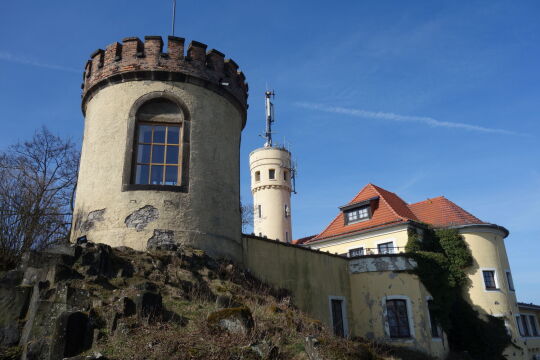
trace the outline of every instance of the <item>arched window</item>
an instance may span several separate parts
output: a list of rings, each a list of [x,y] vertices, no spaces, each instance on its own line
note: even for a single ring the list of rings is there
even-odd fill
[[[183,166],[187,165],[182,163],[184,114],[181,108],[174,102],[166,98],[158,97],[146,102],[138,108],[135,117],[136,128],[134,142],[134,153],[131,183],[137,185],[150,185],[177,186],[181,185]]]

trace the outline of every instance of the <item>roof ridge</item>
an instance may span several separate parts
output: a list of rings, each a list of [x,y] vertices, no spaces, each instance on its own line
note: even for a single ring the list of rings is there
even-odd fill
[[[397,212],[394,208],[387,200],[383,194],[381,194],[380,190],[382,190],[386,192],[391,193],[391,192],[386,190],[386,189],[373,185],[373,186],[381,198],[391,210],[394,215],[403,220],[410,220],[406,218],[397,213]],[[401,200],[404,202],[406,201]],[[398,196],[395,194],[394,194],[394,195]],[[406,205],[408,204],[406,203],[405,203]]]
[[[451,206],[458,209],[459,210],[474,218],[483,223],[486,223],[468,211],[463,208],[452,201],[448,199],[443,197],[450,205]]]
[[[411,206],[419,204],[438,199],[444,199],[448,200],[444,195],[440,195],[432,198],[428,198],[424,200],[416,202],[417,203],[406,204],[409,206]]]

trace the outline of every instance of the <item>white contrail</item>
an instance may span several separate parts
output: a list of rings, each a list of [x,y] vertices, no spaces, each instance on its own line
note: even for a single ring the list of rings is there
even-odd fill
[[[401,115],[393,113],[379,112],[370,111],[332,106],[328,106],[320,104],[305,102],[298,102],[294,105],[313,110],[317,110],[331,113],[342,114],[364,118],[377,119],[404,122],[412,122],[424,124],[434,127],[454,128],[487,133],[495,133],[509,135],[527,136],[527,135],[507,130],[480,126],[456,122],[441,121],[430,117],[417,116]]]
[[[61,71],[76,73],[80,73],[83,71],[67,67],[50,64],[43,63],[30,59],[14,55],[8,52],[0,51],[0,60],[8,61],[9,62],[32,66],[37,67],[44,68]]]

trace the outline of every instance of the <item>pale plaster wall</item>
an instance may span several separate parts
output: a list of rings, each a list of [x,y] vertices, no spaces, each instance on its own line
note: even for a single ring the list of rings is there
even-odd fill
[[[276,287],[291,291],[293,303],[302,310],[331,327],[331,317],[329,303],[329,297],[343,297],[346,302],[348,327],[350,336],[360,336],[414,348],[431,354],[442,359],[448,351],[446,339],[434,340],[431,336],[427,302],[429,294],[417,277],[402,271],[411,268],[415,263],[395,256],[373,257],[368,259],[348,259],[323,252],[312,251],[295,246],[287,246],[279,242],[249,237],[243,237],[244,265],[258,278]],[[385,305],[383,298],[390,295],[406,295],[411,301],[411,307],[415,337],[403,340],[391,339],[385,334]],[[399,268],[400,272],[388,271],[384,270]],[[358,264],[363,261],[367,264]]]
[[[374,254],[377,254],[377,246],[378,244],[392,241],[396,247],[400,247],[400,249],[395,252],[403,252],[408,240],[407,226],[399,225],[399,226],[367,232],[362,234],[353,235],[345,237],[317,243],[309,244],[310,248],[317,249],[332,253],[343,254],[347,254],[350,249],[362,247],[366,249],[371,248]]]
[[[242,121],[241,114],[229,101],[213,92],[191,84],[154,81],[134,81],[109,86],[98,92],[87,104],[83,144],[76,196],[73,239],[81,235],[87,235],[90,241],[106,243],[115,246],[127,246],[141,250],[146,249],[147,242],[156,231],[167,230],[173,232],[174,241],[193,245],[217,256],[225,256],[241,262],[241,231],[239,201],[239,150]],[[124,165],[131,163],[134,120],[129,115],[136,100],[150,92],[166,92],[184,104],[190,116],[189,183],[188,192],[154,191],[123,191]],[[125,221],[129,215],[146,206],[153,207],[151,219],[145,226],[127,227]]]
[[[287,246],[280,242],[275,241],[244,237],[243,241],[244,253],[244,264],[256,277],[278,288],[283,288],[290,291],[295,305],[331,327],[328,296],[343,296],[350,301],[350,291],[347,259],[314,252],[294,246]],[[350,309],[350,302],[346,306]]]
[[[518,349],[512,346],[506,349],[504,354],[509,359],[528,359],[527,345],[519,334],[515,317],[519,313],[515,291],[509,289],[505,271],[511,270],[504,243],[504,234],[501,230],[484,226],[471,226],[459,230],[472,253],[473,259],[473,265],[466,270],[470,282],[465,292],[465,298],[482,314],[487,314],[504,318],[510,330],[512,338],[515,344],[523,349]],[[482,270],[495,270],[498,290],[486,290]]]
[[[250,153],[251,188],[253,196],[254,214],[254,233],[259,236],[265,236],[271,239],[278,239],[283,242],[288,240],[292,242],[291,205],[291,174],[290,170],[291,166],[291,154],[286,150],[278,148],[259,148]],[[275,169],[275,179],[269,179],[269,169]],[[260,172],[260,180],[256,181],[255,172]],[[285,217],[285,206],[287,206],[289,215]],[[261,205],[261,216],[259,217],[258,205]],[[287,180],[284,179],[284,172],[287,172]]]
[[[421,351],[426,352],[441,359],[445,357],[448,351],[448,344],[445,336],[436,340],[431,337],[431,328],[427,303],[430,294],[421,283],[417,276],[403,272],[380,271],[374,272],[353,273],[350,278],[352,299],[351,304],[353,322],[355,334],[377,341],[395,345],[411,347]],[[412,324],[414,335],[409,339],[391,339],[385,329],[386,318],[385,297],[407,297],[412,311]]]

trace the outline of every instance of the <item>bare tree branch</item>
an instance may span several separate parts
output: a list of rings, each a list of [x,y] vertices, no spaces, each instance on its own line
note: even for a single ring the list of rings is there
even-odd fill
[[[79,153],[72,142],[54,135],[44,127],[35,132],[31,140],[13,145],[4,153],[0,153],[0,269],[15,265],[22,254],[29,249],[40,249],[68,239],[72,214],[70,203],[77,176]]]

